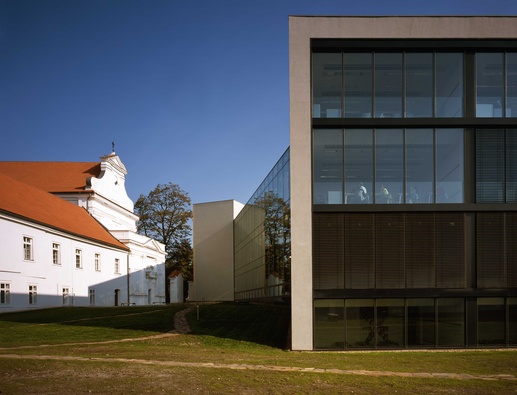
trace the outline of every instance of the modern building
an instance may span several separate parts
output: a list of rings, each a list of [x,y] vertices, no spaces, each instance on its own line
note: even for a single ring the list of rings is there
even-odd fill
[[[292,350],[400,349],[505,347],[517,345],[517,149],[517,17],[316,17],[294,16],[289,18],[290,96],[290,147],[234,221],[234,300],[290,300],[292,309]]]
[[[165,302],[165,250],[163,244],[136,233],[136,222],[138,218],[133,212],[133,204],[125,191],[125,176],[127,172],[119,157],[114,152],[101,158],[101,162],[0,162],[0,312],[28,309],[63,306],[114,306],[126,304],[144,305]]]
[[[498,347],[517,345],[517,112],[517,17],[289,17],[290,94],[291,248],[292,348],[296,350],[395,348]]]

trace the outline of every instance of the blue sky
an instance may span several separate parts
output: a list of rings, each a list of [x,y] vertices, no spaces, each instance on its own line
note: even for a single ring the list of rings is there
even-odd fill
[[[94,161],[111,152],[112,144],[129,171],[125,184],[129,195],[134,201],[160,183],[174,182],[188,192],[194,203],[230,199],[246,202],[289,144],[288,29],[288,15],[517,15],[517,1],[509,0],[352,0],[219,0],[0,0],[0,160],[41,161]]]

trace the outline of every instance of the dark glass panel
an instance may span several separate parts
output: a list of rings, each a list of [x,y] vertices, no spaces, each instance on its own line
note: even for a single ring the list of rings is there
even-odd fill
[[[436,113],[436,117],[462,117],[464,105],[463,100],[464,96],[463,79],[463,53],[436,53],[435,58]]]
[[[476,202],[481,203],[504,203],[505,158],[505,134],[504,130],[490,129],[478,129],[476,132]]]
[[[492,212],[481,212],[476,214],[476,241],[477,255],[476,259],[477,263],[477,286],[481,288],[503,288],[506,286],[505,265],[505,222],[504,213]]]
[[[393,289],[405,287],[404,256],[404,230],[403,217],[397,213],[391,214],[377,214],[375,218],[375,268],[376,288],[381,289]]]
[[[464,221],[465,215],[461,213],[435,213],[436,263],[436,287],[441,288],[464,288],[466,283],[465,274],[465,228]]]
[[[405,324],[404,303],[404,299],[378,299],[376,308],[377,312],[376,318],[377,320],[377,347],[388,348],[390,347],[399,348],[405,347]]]
[[[406,113],[406,118],[429,117],[433,116],[433,53],[407,53],[405,61]]]
[[[517,203],[517,129],[507,129],[506,132],[506,203]]]
[[[344,300],[324,299],[326,300],[314,300],[314,349],[343,349],[345,342]]]
[[[509,337],[509,345],[513,346],[517,345],[517,296],[508,298],[509,326],[509,331],[508,329]]]
[[[345,180],[345,203],[350,204],[365,204],[372,203],[373,199],[371,196],[373,184],[373,141],[372,139],[373,133],[371,129],[346,129],[344,136],[344,158]]]
[[[376,157],[375,168],[376,182],[375,199],[375,203],[379,204],[384,204],[399,203],[399,194],[403,189],[404,167],[404,150],[403,129],[377,129],[375,135],[375,153]]]
[[[372,118],[372,113],[373,82],[372,75],[372,53],[344,53],[344,112],[345,118]]]
[[[465,346],[465,303],[463,298],[437,298],[438,324],[438,340],[437,345],[441,347],[460,347]]]
[[[345,288],[350,289],[367,289],[375,287],[374,247],[374,230],[373,228],[374,218],[372,214],[353,213],[354,214],[345,214],[345,219],[344,223],[345,231],[344,244],[345,242],[345,249],[344,253],[345,259]]]
[[[342,57],[341,53],[313,53],[313,73],[312,77],[313,89],[313,118],[341,118],[342,100]]]
[[[433,203],[434,160],[434,133],[433,129],[406,129],[406,186],[405,191],[400,191],[399,198],[400,202],[417,203]],[[440,202],[445,199],[444,194],[440,198]]]
[[[506,117],[517,117],[517,53],[507,53],[506,58]]]
[[[343,249],[344,244],[343,215],[337,214],[315,213],[313,218],[313,280],[315,289],[342,289],[344,286],[344,272]]]
[[[375,53],[375,97],[374,101],[375,113],[375,118],[398,118],[402,117],[402,60],[403,58],[401,53]]]
[[[430,347],[435,346],[435,314],[434,299],[428,298],[424,298],[422,299],[407,299],[407,306],[408,328],[408,347]]]
[[[328,130],[320,129],[314,130],[313,145],[313,161],[314,167],[313,174],[314,186],[313,190],[314,204],[343,204],[343,133],[341,129],[335,130]]]
[[[375,337],[376,333],[374,307],[374,299],[359,299],[355,300],[345,300],[346,314],[346,348],[374,348],[375,344]]]
[[[435,239],[434,214],[430,213],[406,213],[405,238],[406,270],[406,288],[435,288]]]
[[[478,345],[505,345],[506,309],[504,298],[478,298]]]
[[[464,203],[464,129],[436,129],[436,192],[448,196],[448,203]]]
[[[517,243],[515,242],[517,239],[517,212],[506,212],[506,256],[507,274],[506,272],[507,287],[517,288]]]
[[[504,102],[504,53],[476,53],[476,117],[503,117],[502,113]]]

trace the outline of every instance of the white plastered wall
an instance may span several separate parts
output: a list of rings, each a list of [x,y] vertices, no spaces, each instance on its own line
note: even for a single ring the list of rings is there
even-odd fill
[[[311,181],[311,153],[311,101],[310,72],[311,68],[310,43],[312,38],[355,39],[452,39],[517,38],[517,18],[513,17],[305,17],[291,16],[289,20],[290,129],[291,200],[292,256],[292,350],[313,350],[312,266],[312,233],[311,212],[312,208]]]

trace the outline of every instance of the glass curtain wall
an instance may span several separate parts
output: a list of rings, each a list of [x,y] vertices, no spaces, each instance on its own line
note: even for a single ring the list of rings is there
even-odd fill
[[[462,203],[464,199],[464,130],[456,128],[452,129],[373,129],[315,129],[313,133],[313,204],[411,204],[434,203]]]
[[[290,295],[290,186],[289,148],[283,155],[238,215],[234,222],[235,300],[257,299],[283,300]]]

